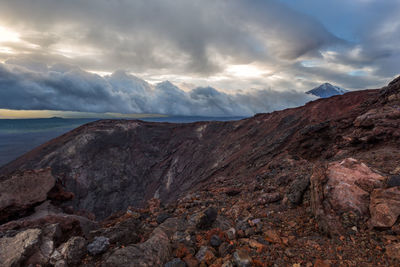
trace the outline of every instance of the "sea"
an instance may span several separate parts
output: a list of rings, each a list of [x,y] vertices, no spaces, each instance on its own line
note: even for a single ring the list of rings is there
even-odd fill
[[[99,119],[87,118],[66,118],[52,117],[54,118],[32,119],[0,119],[0,166],[4,165],[36,147],[71,130],[84,124],[98,120]],[[187,116],[165,116],[163,117],[153,117],[141,118],[139,120],[157,122],[184,123],[190,123],[200,121],[227,121],[243,119],[245,117],[209,117]]]

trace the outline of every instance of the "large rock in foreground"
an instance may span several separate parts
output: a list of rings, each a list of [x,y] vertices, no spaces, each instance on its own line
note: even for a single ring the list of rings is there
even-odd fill
[[[24,261],[34,252],[39,245],[40,240],[41,230],[39,229],[29,229],[19,233],[13,237],[4,237],[0,239],[0,266],[4,267],[13,266],[23,266]]]
[[[392,187],[394,188],[382,189],[375,189],[371,195],[370,211],[371,215],[371,222],[372,226],[377,227],[390,227],[394,225],[397,219],[400,214],[400,187]]]
[[[5,220],[12,216],[19,215],[37,204],[46,200],[48,192],[55,186],[55,180],[51,173],[51,171],[48,167],[47,169],[35,171],[28,171],[17,173],[6,179],[0,180],[0,222]]]
[[[334,210],[342,212],[347,212],[349,211],[356,212],[361,215],[367,215],[369,206],[369,194],[376,188],[382,187],[384,182],[385,178],[379,174],[373,171],[365,164],[351,158],[348,158],[340,162],[334,162],[329,165],[327,172],[328,181],[324,189],[324,193]]]

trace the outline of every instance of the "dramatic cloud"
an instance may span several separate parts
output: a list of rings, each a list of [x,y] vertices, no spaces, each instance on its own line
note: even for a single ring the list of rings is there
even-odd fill
[[[398,15],[400,0],[354,0],[310,0],[306,1],[278,0],[114,0],[0,0],[0,62],[9,66],[18,65],[29,71],[19,73],[12,70],[8,82],[14,77],[22,78],[31,86],[25,95],[19,90],[21,104],[34,93],[35,97],[30,106],[41,106],[69,109],[114,110],[120,102],[124,103],[117,112],[126,112],[150,110],[171,110],[166,106],[153,104],[159,101],[170,101],[176,96],[185,103],[186,110],[180,103],[175,109],[190,115],[187,105],[195,105],[194,110],[212,113],[231,114],[230,103],[239,103],[248,96],[263,97],[264,106],[252,99],[251,104],[235,108],[242,113],[258,112],[302,102],[292,101],[294,92],[304,92],[324,82],[329,82],[351,90],[380,87],[398,75],[400,67],[400,19]],[[124,81],[133,87],[133,79],[131,73],[153,84],[168,80],[184,90],[170,90],[166,93],[147,83],[141,89],[126,91]],[[288,97],[287,103],[264,99],[268,96]],[[74,70],[63,71],[56,69],[66,65],[77,66]],[[187,91],[194,88],[217,88],[215,92],[209,89]],[[19,106],[17,100],[9,101],[1,99]],[[201,107],[213,103],[213,108]],[[88,100],[91,96],[95,99],[93,104]],[[26,84],[16,81],[19,87]],[[48,92],[42,88],[54,88]],[[7,95],[13,92],[1,92]],[[144,92],[152,94],[139,95]]]
[[[42,72],[33,71],[19,66],[4,64],[0,64],[0,107],[8,109],[53,110],[92,112],[151,113],[179,115],[226,116],[248,116],[257,113],[270,111],[303,104],[315,98],[300,92],[290,91],[281,92],[270,90],[256,90],[245,93],[227,94],[210,87],[197,88],[186,92],[169,82],[163,82],[153,86],[143,80],[122,71],[118,71],[109,76],[102,77],[98,75],[86,72],[76,67],[61,65],[55,65]]]

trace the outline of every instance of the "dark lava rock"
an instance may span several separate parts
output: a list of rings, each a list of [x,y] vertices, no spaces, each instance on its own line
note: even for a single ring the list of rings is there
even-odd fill
[[[231,189],[227,191],[226,194],[228,196],[235,196],[239,194],[240,194],[240,190],[235,189]]]
[[[301,203],[305,192],[309,186],[310,182],[309,178],[308,177],[306,178],[298,179],[296,180],[290,185],[286,195],[290,203],[294,205],[297,205]]]
[[[218,251],[220,256],[223,257],[224,257],[229,254],[232,254],[234,250],[235,246],[226,242],[222,243],[219,247]]]
[[[279,192],[276,192],[272,193],[266,193],[259,197],[258,201],[256,201],[260,204],[267,204],[276,202],[281,200],[282,198],[282,197]]]
[[[108,248],[110,244],[109,239],[109,238],[102,236],[98,237],[95,237],[94,241],[87,246],[87,248],[88,252],[92,255],[98,255],[104,253]]]
[[[220,238],[218,237],[220,236],[214,235],[213,235],[210,240],[210,242],[211,246],[215,247],[219,247],[220,246],[222,242]]]
[[[200,215],[196,223],[196,227],[200,229],[205,229],[210,228],[214,221],[216,220],[218,212],[216,208],[212,207],[209,207],[205,212]]]
[[[388,188],[391,187],[400,186],[400,175],[394,175],[390,177],[387,182],[387,186]]]
[[[163,223],[166,219],[170,218],[170,215],[166,213],[161,213],[161,214],[157,216],[156,220],[158,224],[159,224]]]
[[[97,236],[103,236],[109,238],[109,242],[112,244],[116,243],[118,245],[126,245],[139,242],[140,240],[141,227],[140,222],[137,218],[130,218],[114,226],[108,228],[104,228],[91,232],[91,238],[95,238]]]
[[[164,267],[185,267],[187,266],[185,262],[178,258],[174,258],[173,260],[165,264]]]

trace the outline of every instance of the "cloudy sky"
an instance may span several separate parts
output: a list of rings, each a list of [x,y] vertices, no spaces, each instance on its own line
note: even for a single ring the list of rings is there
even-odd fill
[[[56,110],[90,112],[155,113],[182,115],[249,115],[303,104],[313,98],[303,93],[324,82],[328,82],[352,90],[381,87],[400,73],[400,0],[192,0],[0,0],[0,111],[5,118],[5,109],[20,110]]]

